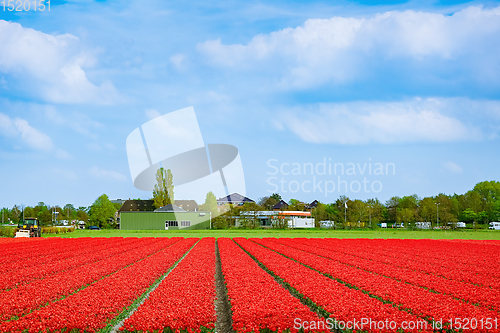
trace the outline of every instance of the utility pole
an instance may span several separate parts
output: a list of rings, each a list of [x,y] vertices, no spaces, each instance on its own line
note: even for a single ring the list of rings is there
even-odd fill
[[[345,223],[344,227],[347,225],[347,221],[346,223],[347,219],[347,201],[345,201]]]
[[[441,203],[435,203],[437,208],[437,212],[436,225],[439,226],[439,212],[438,208],[440,204]]]
[[[372,228],[371,215],[371,206],[368,207],[370,207],[369,214],[369,220],[370,228]]]

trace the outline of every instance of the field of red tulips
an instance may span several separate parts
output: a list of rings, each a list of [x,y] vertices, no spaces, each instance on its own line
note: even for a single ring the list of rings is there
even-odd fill
[[[46,239],[1,239],[0,244],[0,332],[220,332],[232,327],[235,332],[258,332],[265,329],[275,332],[291,331],[334,332],[439,332],[500,332],[500,241],[341,239],[273,238],[218,238],[81,238],[71,239],[50,238]]]

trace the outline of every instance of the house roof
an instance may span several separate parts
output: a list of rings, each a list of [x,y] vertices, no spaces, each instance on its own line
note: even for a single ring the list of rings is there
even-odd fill
[[[222,198],[221,198],[217,200],[217,203],[235,203],[254,202],[254,201],[248,198],[237,193],[234,193]]]
[[[195,200],[175,200],[174,203],[177,206],[187,211],[198,211],[199,207]]]
[[[319,202],[318,200],[315,200],[306,206],[309,208],[316,208]]]
[[[276,209],[281,209],[283,207],[288,207],[288,204],[283,200],[281,200],[271,208]]]
[[[154,211],[155,209],[154,204],[154,200],[126,200],[122,205],[118,212],[127,212],[134,211],[132,212],[143,211]],[[198,211],[198,205],[195,200],[175,200],[174,203],[176,207],[180,208],[185,211]]]
[[[153,211],[154,209],[154,201],[152,200],[126,200],[122,205],[120,209],[119,208],[119,213],[123,212],[132,211]]]
[[[311,216],[311,212],[295,211],[283,211],[281,212],[277,212],[278,214],[278,216]]]
[[[175,205],[169,204],[168,204],[164,206],[154,210],[154,212],[187,212],[184,209]]]

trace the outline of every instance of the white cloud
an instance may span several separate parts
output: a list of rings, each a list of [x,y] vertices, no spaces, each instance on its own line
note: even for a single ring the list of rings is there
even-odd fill
[[[97,178],[108,179],[110,179],[118,181],[126,181],[127,177],[120,173],[115,171],[106,170],[93,166],[89,171],[90,175]]]
[[[322,104],[315,108],[303,109],[299,108],[285,112],[278,117],[284,121],[279,125],[290,130],[306,142],[317,143],[329,143],[347,145],[367,144],[372,143],[385,144],[415,142],[446,142],[476,140],[482,139],[483,135],[479,128],[469,124],[465,124],[451,116],[447,115],[456,103],[443,99],[415,99],[403,102],[354,102],[339,104]]]
[[[456,163],[451,161],[448,161],[443,163],[443,168],[444,166],[445,170],[453,174],[461,174],[463,171],[462,167],[457,164]]]
[[[10,137],[15,136],[19,133],[18,132],[12,121],[10,117],[2,113],[0,113],[0,133],[4,135],[4,136],[8,136]]]
[[[45,116],[49,121],[62,127],[66,127],[70,128],[76,132],[84,135],[89,137],[96,138],[95,130],[105,127],[102,123],[92,120],[87,114],[77,112],[62,114],[57,112],[55,108],[48,105],[45,109]]]
[[[500,53],[500,7],[489,9],[478,7],[469,7],[449,16],[429,12],[403,11],[392,11],[365,18],[335,17],[328,19],[309,19],[301,26],[294,28],[288,28],[267,34],[255,35],[247,45],[238,44],[224,45],[220,39],[207,41],[198,45],[198,49],[214,64],[234,70],[262,71],[275,76],[282,87],[289,88],[303,88],[320,85],[328,81],[343,83],[365,76],[381,67],[387,66],[391,68],[409,70],[415,67],[420,71],[427,70],[431,75],[435,75],[436,62],[443,61],[452,63],[456,69],[466,72],[471,76],[478,76],[498,81],[499,69],[499,58],[491,55]],[[415,64],[415,66],[398,66],[402,64]]]
[[[27,120],[20,118],[14,118],[12,119],[7,115],[0,113],[0,134],[15,140],[20,139],[24,144],[33,149],[51,153],[58,159],[65,160],[72,158],[71,154],[59,148],[56,148],[51,138],[46,134],[31,126]]]
[[[47,135],[41,132],[29,125],[28,121],[19,118],[15,118],[12,122],[17,130],[22,140],[29,146],[35,149],[49,151],[54,148],[51,138]]]
[[[99,87],[89,81],[83,68],[94,66],[97,61],[89,51],[83,49],[79,39],[71,34],[55,35],[46,34],[36,30],[23,27],[19,24],[0,20],[0,71],[10,75],[9,80],[18,84],[11,84],[27,93],[51,102],[60,103],[84,103],[111,104],[116,102],[119,94],[110,82],[103,82]]]

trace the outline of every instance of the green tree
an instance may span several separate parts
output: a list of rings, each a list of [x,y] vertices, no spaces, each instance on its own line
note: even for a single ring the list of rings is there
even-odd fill
[[[315,227],[321,227],[320,222],[328,220],[328,218],[327,205],[323,204],[320,201],[317,205],[317,206],[312,212],[312,216],[315,220]]]
[[[36,215],[33,208],[28,206],[24,208],[24,217],[27,218],[35,218],[36,216]]]
[[[355,224],[351,224],[352,227],[356,226],[358,227],[362,226],[357,224],[359,222],[363,222],[367,221],[369,217],[369,213],[366,206],[366,203],[360,200],[356,199],[357,200],[351,201],[348,204],[347,215],[347,220],[348,222],[352,222]]]
[[[39,210],[36,217],[37,217],[39,221],[42,226],[45,226],[50,224],[52,220],[52,214],[50,210],[45,206],[41,206],[43,207],[39,207]]]
[[[463,204],[462,204],[464,209],[470,208],[471,209],[475,212],[477,213],[482,211],[486,208],[485,207],[486,200],[482,198],[480,194],[476,191],[472,191],[465,192],[464,197]]]
[[[16,205],[14,205],[12,209],[10,214],[11,216],[11,220],[16,223],[19,222],[22,217],[22,213],[18,206]]]
[[[75,218],[76,216],[76,210],[73,204],[66,204],[63,208],[63,218],[69,221]]]
[[[484,211],[477,214],[477,220],[479,223],[486,224],[490,222],[489,219],[488,215],[486,211]]]
[[[461,215],[461,219],[465,222],[472,223],[477,221],[477,215],[472,209],[468,208],[467,209],[463,211]]]
[[[372,199],[370,199],[366,200],[366,204],[368,213],[368,221],[371,222],[370,225],[371,228],[375,228],[376,225],[384,220],[384,214],[385,208],[383,204],[376,198]]]
[[[399,223],[404,223],[406,228],[412,228],[416,225],[414,225],[420,200],[416,194],[413,195],[401,197],[397,206],[396,221]]]
[[[414,226],[415,218],[415,210],[410,208],[401,208],[403,209],[398,209],[397,214],[397,222],[400,223],[404,223],[405,228],[411,228]]]
[[[156,183],[154,186],[153,196],[154,204],[155,208],[159,208],[164,206],[168,204],[174,204],[174,195],[173,176],[170,169],[159,168],[156,173]]]
[[[420,201],[419,206],[417,220],[420,222],[428,222],[435,223],[436,219],[436,208],[434,202],[434,200],[430,197],[425,197]]]
[[[280,194],[278,193],[274,193],[270,196],[268,197],[271,198],[275,200],[277,201],[275,202],[278,202],[282,200],[282,198]]]
[[[487,203],[497,201],[495,200],[500,200],[500,182],[496,181],[486,181],[478,183],[474,186],[473,191],[479,194]]]
[[[76,211],[76,219],[79,221],[83,221],[86,223],[88,222],[89,218],[87,211],[89,210],[85,207],[79,207]]]
[[[107,195],[103,194],[96,199],[94,203],[90,206],[89,213],[89,221],[90,225],[97,226],[104,228],[110,228],[116,225],[114,220],[116,209],[109,199]]]
[[[217,200],[215,194],[211,191],[207,193],[206,198],[204,204],[202,204],[200,208],[202,211],[206,211],[211,212],[214,217],[218,211],[217,206]]]
[[[1,209],[0,214],[0,220],[1,218],[3,223],[8,223],[10,217],[10,213],[8,208],[5,207]]]
[[[439,214],[439,226],[446,226],[450,224],[456,223],[459,217],[454,214],[453,205],[453,201],[451,197],[442,193],[441,193],[435,199],[436,203],[440,203],[438,208],[436,208],[436,214],[440,213]]]
[[[500,200],[498,200],[493,203],[492,208],[490,220],[493,221],[500,221]]]
[[[293,211],[304,211],[306,206],[306,204],[297,199],[290,199],[288,203],[288,210]]]
[[[387,216],[388,222],[396,222],[397,220],[397,211],[400,200],[399,196],[395,196],[390,198],[390,199],[386,201],[385,205],[387,209]]]
[[[411,209],[412,210],[416,210],[418,206],[418,204],[420,200],[416,194],[409,196],[403,196],[403,197],[399,199],[398,208],[404,209],[405,208]]]
[[[346,203],[349,208],[350,206],[351,201],[346,195],[342,195],[336,200],[335,204],[337,213],[336,216],[335,224],[335,228],[342,226],[343,228],[347,228],[347,226],[346,222],[349,222],[348,217],[349,219],[349,213],[347,213],[347,217],[346,218],[346,213],[347,209],[345,207]]]
[[[277,204],[280,201],[275,199],[277,198],[270,196],[266,196],[261,198],[260,198],[258,202],[258,205],[262,207],[262,209],[267,210],[271,210],[273,206]]]

